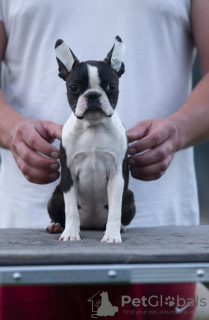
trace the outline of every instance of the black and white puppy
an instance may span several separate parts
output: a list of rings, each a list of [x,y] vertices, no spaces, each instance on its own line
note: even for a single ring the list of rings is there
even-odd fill
[[[121,39],[117,36],[113,47],[104,61],[93,61],[79,62],[76,57],[63,40],[57,40],[55,47],[56,55],[59,67],[59,76],[66,81],[68,100],[73,112],[63,128],[60,150],[61,170],[61,181],[55,190],[48,204],[48,212],[53,222],[47,227],[49,232],[54,233],[63,231],[60,240],[67,241],[80,240],[80,228],[89,229],[106,230],[101,242],[122,242],[120,232],[125,230],[123,226],[129,224],[135,214],[134,194],[128,189],[128,182],[129,170],[127,160],[127,151],[128,143],[125,129],[115,110],[118,99],[119,89],[118,91],[119,78],[124,72],[123,56],[124,52],[124,45]]]

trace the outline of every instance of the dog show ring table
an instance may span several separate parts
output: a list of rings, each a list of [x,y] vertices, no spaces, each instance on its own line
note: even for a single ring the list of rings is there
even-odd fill
[[[194,226],[190,227],[158,227],[127,229],[126,233],[122,234],[123,243],[100,243],[103,233],[99,231],[81,231],[81,241],[63,242],[58,241],[60,234],[48,234],[44,229],[1,229],[0,234],[0,285],[50,284],[95,284],[162,283],[201,282],[209,282],[209,226]]]

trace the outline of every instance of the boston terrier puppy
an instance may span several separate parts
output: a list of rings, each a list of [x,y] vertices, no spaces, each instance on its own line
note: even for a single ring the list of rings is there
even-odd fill
[[[117,36],[113,48],[108,54],[104,61],[93,61],[79,62],[75,55],[63,40],[57,40],[55,46],[56,56],[59,68],[59,76],[66,81],[68,101],[73,112],[63,128],[60,149],[61,175],[61,182],[56,188],[48,204],[48,212],[52,222],[48,227],[48,232],[53,233],[62,232],[60,241],[69,241],[80,240],[80,228],[89,229],[105,230],[102,242],[122,242],[120,232],[126,231],[124,226],[129,224],[135,214],[134,194],[128,189],[129,170],[127,160],[127,154],[128,142],[125,129],[115,110],[118,99],[119,89],[118,91],[119,78],[124,72],[123,54],[125,48],[121,38]]]

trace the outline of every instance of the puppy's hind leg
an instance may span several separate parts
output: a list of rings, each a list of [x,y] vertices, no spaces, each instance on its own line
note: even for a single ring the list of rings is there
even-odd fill
[[[61,184],[59,184],[56,188],[51,197],[48,203],[47,210],[48,208],[48,213],[51,219],[51,222],[47,228],[47,232],[52,233],[62,233],[65,227],[65,205],[64,201],[63,192]]]
[[[135,206],[134,195],[132,191],[128,189],[126,189],[123,194],[122,206],[122,210],[121,223],[123,227],[123,228],[121,226],[121,232],[125,232],[123,229],[124,228],[125,230],[125,226],[129,225],[133,218],[134,218],[136,210]]]

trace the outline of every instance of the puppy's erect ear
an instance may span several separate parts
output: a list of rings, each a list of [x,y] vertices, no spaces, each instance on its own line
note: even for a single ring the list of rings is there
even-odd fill
[[[122,39],[118,36],[116,36],[115,42],[113,47],[109,53],[108,54],[104,61],[105,62],[109,63],[111,66],[116,72],[119,77],[125,72],[125,67],[123,62],[123,58],[125,50],[125,46],[122,41]]]
[[[57,60],[59,67],[59,77],[60,77],[64,80],[66,80],[67,75],[71,72],[72,68],[79,62],[75,55],[74,54],[64,41],[60,39],[59,38],[56,42],[55,47],[55,51]]]

